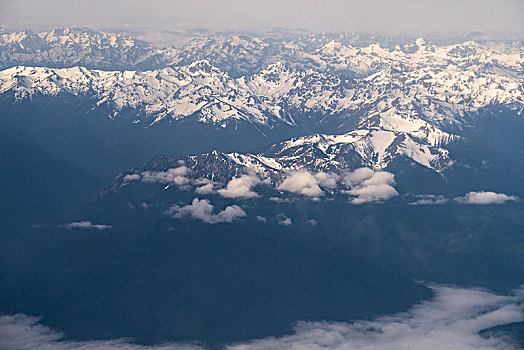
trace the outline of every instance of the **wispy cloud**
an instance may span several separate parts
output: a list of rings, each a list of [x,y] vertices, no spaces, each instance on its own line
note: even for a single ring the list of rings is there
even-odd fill
[[[174,218],[182,218],[188,216],[193,219],[200,220],[206,223],[212,224],[223,223],[230,223],[239,218],[246,216],[245,211],[237,205],[228,206],[217,214],[213,214],[214,207],[209,200],[205,199],[194,198],[192,203],[181,207],[177,205],[172,206],[166,211],[164,213]]]
[[[256,220],[260,222],[265,223],[267,222],[267,219],[265,217],[261,216],[256,216],[256,218],[255,216]]]
[[[194,350],[203,348],[188,344],[168,344],[152,346],[143,346],[134,344],[128,339],[120,339],[100,341],[78,341],[66,340],[64,334],[55,331],[39,323],[41,318],[29,316],[22,314],[17,314],[13,315],[6,315],[0,316],[0,348],[3,350],[176,350]]]
[[[448,203],[449,199],[444,196],[440,195],[426,194],[422,194],[420,195],[416,195],[417,200],[408,204],[413,205],[437,205],[444,204]]]
[[[316,226],[318,223],[318,221],[314,219],[309,219],[311,220],[307,220],[306,223],[312,226]]]
[[[141,175],[134,173],[132,174],[128,174],[123,177],[123,181],[126,182],[130,182],[137,181],[141,179]]]
[[[73,222],[63,225],[65,228],[70,230],[75,229],[88,229],[105,230],[109,229],[113,226],[109,225],[103,224],[94,224],[90,221],[86,220],[81,220],[83,221]]]
[[[277,203],[291,203],[292,201],[292,199],[288,198],[273,197],[269,197],[268,200]]]
[[[458,197],[454,199],[456,201],[460,203],[467,204],[487,205],[488,204],[501,204],[505,203],[509,201],[519,201],[519,198],[515,196],[509,195],[502,193],[498,193],[487,191],[482,191],[478,192],[469,192],[463,197]]]

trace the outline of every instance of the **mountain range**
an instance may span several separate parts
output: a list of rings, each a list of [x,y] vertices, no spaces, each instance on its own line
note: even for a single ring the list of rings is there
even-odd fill
[[[524,54],[522,43],[470,41],[442,45],[419,38],[400,40],[355,34],[250,33],[221,33],[192,39],[180,48],[158,47],[122,34],[81,28],[66,28],[38,33],[29,31],[0,34],[0,132],[5,168],[0,175],[8,203],[1,218],[9,232],[1,237],[3,312],[29,312],[44,315],[49,325],[82,339],[134,336],[143,343],[195,339],[213,345],[289,332],[296,321],[325,319],[340,321],[398,311],[432,295],[430,290],[412,280],[484,287],[504,293],[524,282],[523,204]],[[254,321],[249,311],[261,316]]]
[[[173,64],[154,70],[99,71],[82,67],[58,68],[18,66],[3,70],[0,75],[0,90],[3,104],[18,104],[41,97],[64,99],[74,96],[88,100],[85,112],[102,111],[111,119],[124,118],[145,128],[161,122],[177,122],[193,116],[200,123],[224,128],[243,123],[265,136],[278,133],[285,128],[305,137],[301,142],[311,145],[312,132],[321,132],[324,147],[340,148],[345,145],[355,149],[363,165],[384,168],[396,156],[405,156],[426,167],[439,171],[449,163],[447,145],[464,137],[464,129],[472,128],[481,117],[502,112],[490,110],[495,105],[506,113],[521,114],[523,101],[523,60],[520,48],[501,44],[483,45],[471,42],[448,46],[440,46],[418,39],[411,43],[387,49],[375,43],[365,47],[347,46],[335,41],[320,45],[314,50],[299,51],[306,44],[290,43],[295,58],[299,52],[301,57],[298,62],[288,61],[280,52],[272,55],[255,48],[270,45],[256,38],[248,39],[232,36],[217,47],[206,41],[199,46],[191,42],[180,51],[183,58],[172,61],[185,65]],[[22,63],[36,62],[40,43],[34,36],[43,40],[55,50],[66,51],[70,47],[108,47],[120,50],[116,61],[127,60],[127,65],[133,64],[121,50],[140,50],[145,55],[154,55],[156,51],[141,43],[116,35],[65,30],[41,34],[4,34],[2,52],[24,47],[29,56]],[[233,78],[231,73],[238,68],[225,67],[215,55],[216,50],[229,59],[239,54],[245,60],[268,56],[276,62],[259,68],[255,73]],[[72,59],[72,64],[82,63],[82,57]],[[207,49],[208,57],[201,53]]]

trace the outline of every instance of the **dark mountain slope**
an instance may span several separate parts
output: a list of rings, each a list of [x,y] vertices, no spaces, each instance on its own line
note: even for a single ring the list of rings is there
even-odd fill
[[[295,322],[301,320],[324,320],[343,321],[406,309],[416,301],[430,296],[429,290],[406,279],[384,271],[365,261],[336,251],[317,252],[273,240],[253,236],[242,227],[228,224],[211,225],[188,222],[175,223],[163,220],[154,224],[129,226],[124,229],[114,228],[108,231],[42,228],[24,232],[17,236],[8,252],[3,245],[0,284],[4,312],[22,312],[45,316],[43,322],[77,339],[100,339],[132,336],[145,343],[195,339],[213,344],[288,333]]]

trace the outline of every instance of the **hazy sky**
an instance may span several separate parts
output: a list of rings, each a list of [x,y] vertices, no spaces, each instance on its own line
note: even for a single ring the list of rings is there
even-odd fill
[[[148,30],[159,30],[187,28],[208,28],[213,30],[236,29],[256,29],[273,26],[281,26],[291,28],[302,28],[313,31],[354,31],[378,34],[406,34],[411,36],[452,34],[458,32],[481,31],[502,37],[524,37],[524,0],[323,0],[225,0],[221,1],[205,0],[0,0],[0,23],[9,27],[39,29],[60,26],[87,26],[97,28],[121,28]]]

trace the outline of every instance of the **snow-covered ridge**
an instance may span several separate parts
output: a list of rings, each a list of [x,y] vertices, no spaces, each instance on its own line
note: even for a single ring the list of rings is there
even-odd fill
[[[392,131],[376,128],[355,130],[346,134],[338,135],[318,134],[296,138],[274,145],[270,152],[261,154],[246,154],[232,153],[225,155],[237,164],[253,171],[264,178],[271,177],[272,172],[289,172],[305,169],[312,171],[336,172],[342,169],[354,169],[362,166],[380,170],[386,168],[392,160],[398,157],[403,157],[432,170],[439,172],[452,164],[448,151],[444,148],[431,145],[419,139],[414,139],[409,133]]]
[[[481,44],[473,42],[441,46],[418,39],[409,44],[386,47],[376,43],[359,47],[348,42],[317,40],[311,37],[293,40],[272,41],[248,36],[233,35],[228,37],[194,39],[173,56],[168,67],[151,70],[98,70],[81,67],[59,68],[16,66],[0,72],[0,94],[5,95],[4,102],[19,103],[37,96],[48,96],[59,99],[64,95],[87,97],[95,110],[101,106],[108,109],[110,118],[119,118],[124,109],[132,122],[147,126],[164,121],[174,121],[194,116],[201,122],[226,127],[232,122],[245,122],[270,132],[283,125],[291,126],[306,133],[319,132],[317,136],[300,138],[277,146],[282,150],[269,154],[242,157],[278,169],[294,167],[289,154],[300,152],[300,164],[322,169],[349,162],[357,162],[364,166],[382,169],[398,156],[404,156],[421,165],[439,171],[451,162],[445,146],[461,137],[461,129],[473,125],[482,108],[500,104],[519,112],[524,108],[524,51],[522,46],[502,44]],[[44,33],[5,34],[0,41],[0,47],[19,45],[36,40],[58,48],[87,49],[91,47],[124,50],[130,49],[155,50],[144,43],[121,36],[83,30],[64,30]],[[250,72],[263,63],[256,72],[234,77],[243,72]]]
[[[12,90],[19,99],[36,94],[55,95],[61,92],[76,94],[92,92],[100,102],[113,102],[118,109],[144,107],[148,116],[159,114],[156,119],[169,115],[174,118],[191,114],[182,110],[187,107],[193,113],[200,108],[186,106],[201,99],[203,92],[193,96],[194,91],[178,94],[180,88],[191,84],[210,91],[206,95],[217,96],[232,108],[244,106],[246,115],[252,114],[251,121],[264,123],[269,110],[274,118],[293,123],[299,118],[316,112],[323,116],[357,113],[366,108],[367,119],[386,118],[393,115],[402,116],[406,119],[429,119],[448,124],[457,122],[457,116],[491,104],[524,105],[524,79],[517,74],[499,74],[480,66],[470,66],[466,69],[450,64],[444,67],[429,64],[424,66],[401,70],[389,66],[364,78],[352,78],[340,74],[309,69],[294,68],[284,63],[271,64],[254,75],[234,79],[204,59],[187,65],[151,71],[107,71],[89,70],[78,67],[59,69],[16,67],[0,72],[1,94]],[[226,107],[221,107],[220,111],[208,113],[239,118],[235,112],[228,113]],[[212,116],[208,119],[215,122],[224,119]],[[232,100],[241,100],[240,105]],[[510,65],[506,70],[516,68]]]
[[[62,92],[78,96],[94,97],[96,106],[108,103],[118,112],[124,108],[144,110],[147,124],[156,122],[167,116],[177,120],[199,112],[201,121],[218,123],[228,119],[245,119],[249,116],[250,121],[262,124],[267,122],[266,112],[263,105],[257,105],[251,92],[241,88],[225,73],[212,66],[206,61],[198,61],[186,66],[150,71],[109,71],[91,70],[81,67],[54,69],[39,67],[15,67],[0,72],[0,95],[12,91],[18,101],[39,94],[58,97]]]
[[[474,41],[470,41],[459,44],[444,46],[428,43],[420,37],[413,42],[402,46],[397,45],[393,48],[385,48],[378,44],[374,44],[364,47],[346,46],[339,42],[333,41],[318,48],[314,53],[329,65],[338,68],[349,68],[362,75],[389,67],[401,70],[412,70],[418,68],[430,66],[444,68],[450,65],[470,69],[491,69],[495,67],[502,67],[511,71],[522,74],[523,70],[524,58],[522,48],[503,44],[480,44]]]

